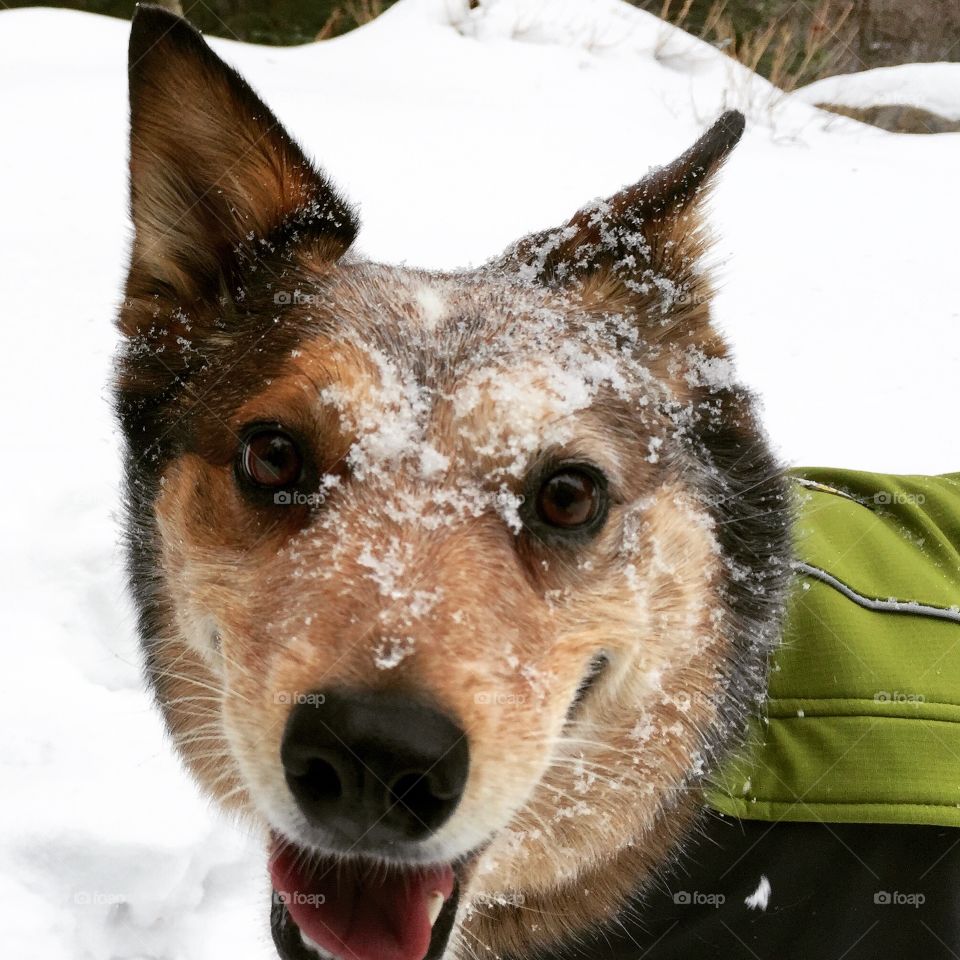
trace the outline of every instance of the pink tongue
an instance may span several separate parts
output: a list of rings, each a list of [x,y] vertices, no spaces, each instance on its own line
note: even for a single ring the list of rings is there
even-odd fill
[[[274,889],[283,896],[289,914],[303,935],[342,960],[423,960],[429,948],[432,929],[428,912],[432,894],[439,891],[446,901],[453,893],[454,880],[452,869],[446,866],[417,870],[388,869],[338,862],[331,858],[318,863],[312,859],[307,867],[303,851],[286,844],[276,844],[270,857],[269,869]]]

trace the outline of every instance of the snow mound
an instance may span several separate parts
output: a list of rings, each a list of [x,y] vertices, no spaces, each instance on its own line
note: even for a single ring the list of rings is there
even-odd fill
[[[795,96],[809,104],[828,104],[859,108],[875,106],[908,105],[924,109],[950,120],[960,121],[960,63],[939,62],[935,63],[919,63],[877,68],[860,72],[829,77],[796,90]]]
[[[760,76],[707,43],[645,11],[636,8],[620,0],[539,0],[535,5],[526,0],[486,0],[477,7],[453,17],[451,21],[463,35],[487,43],[506,41],[564,48],[585,54],[581,64],[584,69],[619,61],[628,62],[633,73],[641,69],[647,98],[661,99],[671,112],[684,113],[693,108],[694,114],[707,118],[729,108],[739,109],[756,125],[808,124],[814,117]],[[427,7],[433,0],[415,0]]]

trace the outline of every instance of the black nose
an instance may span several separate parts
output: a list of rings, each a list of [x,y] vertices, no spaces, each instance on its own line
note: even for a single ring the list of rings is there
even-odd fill
[[[307,820],[349,842],[375,845],[423,838],[435,832],[451,815],[463,794],[468,772],[468,748],[465,735],[453,721],[434,709],[397,693],[335,690],[305,695],[291,711],[283,737],[281,757],[288,785]]]

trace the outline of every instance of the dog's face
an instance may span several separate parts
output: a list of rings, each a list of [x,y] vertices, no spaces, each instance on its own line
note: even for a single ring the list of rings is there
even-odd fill
[[[206,791],[268,833],[275,941],[285,957],[329,955],[346,960],[423,960],[477,939],[502,951],[543,942],[613,911],[667,852],[690,818],[691,792],[761,681],[764,644],[775,631],[787,546],[779,473],[755,427],[750,397],[732,381],[722,343],[710,327],[697,196],[741,133],[738,118],[727,115],[675,163],[470,274],[438,274],[369,264],[350,256],[355,216],[245,85],[182,21],[148,7],[136,14],[131,43],[131,187],[135,240],[121,327],[118,405],[127,439],[132,571],[151,679],[179,751]]]

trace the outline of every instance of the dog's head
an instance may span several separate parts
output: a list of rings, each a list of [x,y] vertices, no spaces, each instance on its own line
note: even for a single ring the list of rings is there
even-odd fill
[[[443,274],[371,264],[351,255],[356,216],[236,73],[226,67],[184,21],[146,7],[135,17],[130,50],[133,251],[121,324],[117,403],[127,442],[130,556],[149,674],[177,747],[202,786],[225,807],[249,816],[268,836],[275,941],[286,958],[328,954],[346,960],[421,960],[477,938],[500,952],[548,940],[612,912],[667,852],[688,821],[696,784],[739,725],[745,705],[761,686],[764,646],[775,631],[788,553],[782,481],[711,322],[698,206],[712,175],[741,135],[742,117],[726,114],[680,159],[471,273]]]

